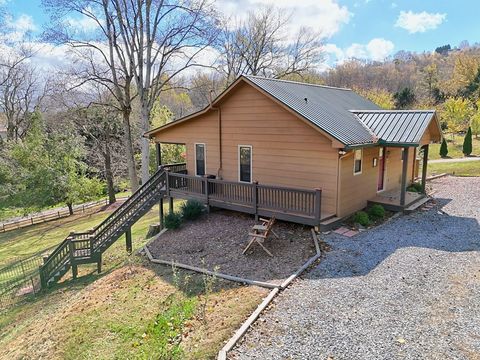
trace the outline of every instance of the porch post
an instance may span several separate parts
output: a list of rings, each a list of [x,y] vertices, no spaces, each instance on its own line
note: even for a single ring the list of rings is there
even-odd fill
[[[403,161],[402,168],[401,187],[400,206],[404,206],[405,205],[406,193],[406,184],[408,168],[408,161],[409,147],[404,147],[403,155],[402,157]]]
[[[422,174],[422,178],[421,182],[422,188],[422,193],[424,193],[425,195],[426,185],[427,170],[428,162],[428,158],[429,146],[428,144],[423,146],[423,155]]]
[[[159,201],[159,225],[161,230],[163,229],[164,225],[164,211],[163,206],[164,202],[163,200],[163,196],[162,196]],[[162,164],[161,151],[161,143],[160,142],[156,143],[155,142],[156,148],[156,159],[158,168],[161,168]],[[168,174],[165,175],[168,177]]]
[[[161,154],[161,143],[155,143],[156,151],[156,156],[157,166],[160,167],[162,163]]]

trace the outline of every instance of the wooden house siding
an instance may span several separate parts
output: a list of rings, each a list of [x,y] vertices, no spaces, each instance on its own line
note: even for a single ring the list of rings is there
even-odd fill
[[[164,130],[155,135],[155,142],[186,143],[187,169],[189,174],[195,174],[194,143],[206,143],[206,173],[216,175],[225,180],[239,182],[238,145],[252,145],[252,180],[260,183],[309,189],[322,188],[322,213],[336,214],[338,149],[332,148],[332,141],[321,134],[315,129],[248,84],[241,84],[228,95],[218,106],[221,110],[222,169],[219,171],[220,164],[218,110],[211,110],[189,121]]]
[[[195,173],[195,152],[194,147],[195,143],[204,143],[206,147],[206,174],[217,174],[219,166],[219,152],[218,129],[218,116],[216,111],[212,111],[199,116],[191,121],[174,126],[165,131],[157,133],[154,139],[156,142],[171,143],[181,143],[186,145],[186,160],[188,173],[194,175]]]
[[[238,182],[238,145],[252,145],[252,179],[260,183],[311,189],[322,188],[322,213],[336,214],[336,191],[338,150],[332,148],[332,142],[313,128],[254,88],[246,84],[238,86],[226,100],[221,103],[222,119],[222,153],[223,161],[222,178]]]

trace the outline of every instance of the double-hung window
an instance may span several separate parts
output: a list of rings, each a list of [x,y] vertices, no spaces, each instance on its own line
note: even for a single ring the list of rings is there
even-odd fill
[[[239,145],[238,152],[239,150],[239,182],[245,182],[252,183],[252,146],[248,145]]]
[[[354,150],[354,175],[357,175],[362,173],[362,161],[363,153],[362,149],[356,149],[358,150]]]
[[[205,175],[206,169],[206,157],[205,144],[202,144],[199,143],[195,144],[195,173],[197,176],[201,176]]]

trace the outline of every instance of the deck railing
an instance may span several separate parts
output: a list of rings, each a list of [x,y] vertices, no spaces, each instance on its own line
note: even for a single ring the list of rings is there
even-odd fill
[[[252,183],[242,183],[219,180],[168,172],[166,183],[167,196],[182,198],[194,198],[212,206],[229,209],[262,216],[274,216],[279,219],[317,226],[320,222],[321,194],[321,189],[311,190]]]

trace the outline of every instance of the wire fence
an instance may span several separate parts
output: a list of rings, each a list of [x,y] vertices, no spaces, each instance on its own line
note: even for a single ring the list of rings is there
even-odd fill
[[[67,217],[71,215],[68,209],[62,209],[57,211],[51,211],[31,216],[17,220],[13,221],[9,221],[4,223],[0,223],[0,233],[18,229],[25,227],[43,223]],[[108,205],[108,199],[103,199],[97,201],[76,206],[73,209],[73,214],[78,214],[83,213],[90,209],[95,208],[100,206],[104,206]],[[122,201],[127,198],[120,198],[116,201]]]
[[[39,253],[29,258],[11,263],[0,269],[0,310],[4,310],[11,306],[35,297],[37,293],[41,290],[39,268],[43,263],[43,257]]]

